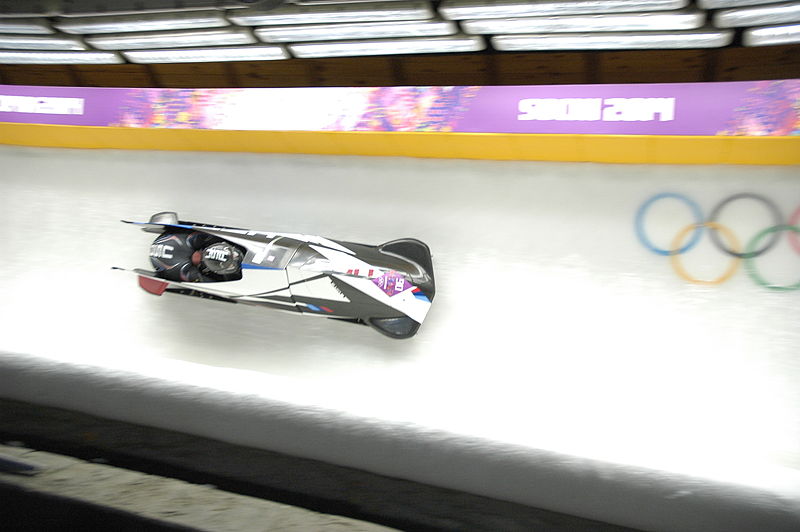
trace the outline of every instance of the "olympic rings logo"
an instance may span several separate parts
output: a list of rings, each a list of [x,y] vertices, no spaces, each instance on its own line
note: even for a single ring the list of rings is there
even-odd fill
[[[740,193],[725,198],[714,207],[706,221],[698,204],[684,195],[670,192],[657,194],[646,201],[639,207],[635,219],[635,228],[638,239],[646,248],[657,254],[669,257],[673,268],[680,277],[694,284],[713,285],[720,284],[731,278],[743,260],[747,273],[756,283],[769,289],[787,291],[800,289],[800,281],[794,284],[785,286],[772,284],[763,279],[756,267],[755,259],[770,250],[778,242],[781,232],[788,232],[788,239],[793,249],[800,254],[800,206],[795,210],[786,223],[777,205],[769,199],[761,195],[752,193]],[[686,204],[692,212],[695,221],[680,230],[675,236],[669,249],[657,248],[649,239],[644,228],[644,222],[648,211],[654,203],[667,198],[676,199]],[[724,208],[731,203],[741,199],[751,199],[762,203],[769,211],[775,224],[762,230],[752,237],[743,250],[737,238],[730,229],[716,221]],[[719,277],[708,280],[694,278],[686,271],[679,257],[696,246],[706,228],[710,230],[711,239],[715,247],[731,257],[731,261],[727,268]],[[689,241],[684,243],[690,233]]]

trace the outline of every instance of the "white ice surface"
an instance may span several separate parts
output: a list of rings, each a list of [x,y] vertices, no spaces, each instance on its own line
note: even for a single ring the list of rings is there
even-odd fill
[[[787,216],[800,205],[800,170],[795,167],[698,167],[463,161],[274,155],[53,150],[0,147],[0,395],[271,449],[635,527],[657,530],[800,530],[800,331],[796,325],[800,292],[775,292],[756,286],[741,268],[727,284],[707,287],[688,284],[673,273],[668,259],[646,251],[635,238],[632,219],[641,202],[660,191],[690,194],[707,212],[726,195],[750,190],[772,198]],[[160,210],[176,210],[183,219],[264,230],[317,234],[355,242],[377,243],[405,236],[419,237],[433,248],[438,294],[417,338],[393,342],[365,327],[177,296],[156,297],[139,290],[134,278],[109,267],[147,267],[147,246],[154,236],[117,222],[120,218],[143,219]],[[720,219],[744,241],[772,223],[761,206],[743,202],[731,205]],[[652,208],[647,230],[662,247],[691,219],[680,204],[665,202]],[[758,262],[762,271],[776,281],[794,284],[800,275],[800,258],[784,239]],[[706,238],[683,262],[695,275],[713,277],[728,263]]]

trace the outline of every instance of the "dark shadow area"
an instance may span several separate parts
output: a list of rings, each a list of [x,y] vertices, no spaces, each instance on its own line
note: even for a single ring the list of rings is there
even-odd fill
[[[308,509],[313,511],[347,517],[403,530],[424,531],[468,530],[472,531],[599,532],[633,532],[629,528],[395,478],[386,477],[354,469],[155,428],[130,424],[59,409],[0,399],[0,442],[21,442],[26,447],[198,484],[212,485],[222,490]]]
[[[195,529],[145,518],[132,514],[70,499],[28,491],[0,483],[0,528],[6,532],[29,531],[47,531],[51,532],[70,531],[106,531],[113,530],[117,532],[160,531],[189,531]]]

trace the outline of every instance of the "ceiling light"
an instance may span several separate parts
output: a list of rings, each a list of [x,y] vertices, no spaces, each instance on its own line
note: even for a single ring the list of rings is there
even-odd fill
[[[56,3],[61,5],[61,15],[67,17],[78,17],[100,15],[118,15],[182,11],[187,11],[209,9],[231,9],[244,7],[247,3],[240,1],[228,0],[101,0],[69,0]]]
[[[303,25],[278,26],[255,29],[256,36],[263,41],[276,43],[291,42],[321,41],[354,39],[388,38],[453,35],[459,31],[455,22],[436,20],[438,21],[400,21],[371,23]]]
[[[85,41],[95,48],[103,50],[116,50],[145,49],[226,45],[240,45],[256,43],[255,39],[248,29],[241,28],[226,28],[222,29],[193,30],[166,32],[160,32],[102,35],[104,36],[87,36]]]
[[[31,51],[6,51],[0,50],[0,64],[114,64],[123,63],[124,61],[118,54],[107,52],[53,52]]]
[[[52,34],[54,32],[48,25],[45,19],[28,18],[0,18],[0,33],[31,34]]]
[[[230,25],[221,11],[208,11],[182,12],[112,16],[61,18],[54,22],[53,26],[64,32],[74,34],[99,34],[121,32],[154,31],[222,27]]]
[[[450,37],[413,38],[405,39],[389,39],[358,41],[347,41],[316,43],[304,43],[288,45],[288,47],[294,57],[305,58],[357,56],[452,52],[473,52],[485,49],[485,43],[482,37],[476,36],[458,35]]]
[[[306,6],[286,5],[270,10],[251,8],[236,11],[228,14],[228,19],[236,24],[248,26],[323,23],[371,22],[395,20],[424,20],[434,18],[434,13],[428,1],[394,1],[392,2],[375,2],[318,6]]]
[[[360,3],[371,2],[375,0],[295,0],[292,3],[303,6],[318,5],[345,4],[348,3]],[[403,1],[401,0],[380,0],[384,2],[393,1]]]
[[[501,18],[527,16],[539,16],[585,14],[596,14],[618,12],[637,12],[661,10],[672,10],[684,8],[688,5],[689,0],[562,0],[558,1],[540,0],[445,0],[440,4],[439,11],[444,18],[457,20],[483,18]]]
[[[122,52],[123,56],[132,63],[179,63],[233,61],[252,61],[288,59],[289,55],[281,46],[250,46],[246,47],[201,48],[191,49],[153,50],[130,51]]]
[[[0,34],[0,49],[33,50],[85,50],[89,48],[78,39],[73,37],[56,36],[26,35]]]
[[[746,29],[743,33],[743,44],[746,46],[763,46],[772,45],[795,44],[800,43],[800,24],[792,24],[788,25],[772,26]]]
[[[600,50],[623,49],[663,49],[686,48],[713,48],[726,46],[732,41],[734,33],[730,30],[702,29],[704,30],[690,30],[678,33],[668,32],[639,32],[551,34],[500,35],[492,38],[492,43],[496,49],[504,51],[549,50]]]
[[[759,4],[779,3],[786,0],[698,0],[698,7],[706,9],[714,9],[736,7],[749,6]]]
[[[719,11],[714,14],[714,25],[721,28],[775,24],[800,21],[800,1],[764,6],[736,9],[732,9]]]
[[[670,12],[654,12],[623,14],[559,16],[547,17],[532,17],[497,19],[467,20],[461,22],[461,26],[467,34],[542,33],[626,31],[649,30],[684,30],[702,27],[705,22],[705,13],[698,10],[682,10]]]

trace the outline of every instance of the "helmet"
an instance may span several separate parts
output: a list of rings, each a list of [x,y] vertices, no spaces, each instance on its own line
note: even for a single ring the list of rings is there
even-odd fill
[[[221,275],[231,274],[238,272],[242,257],[241,252],[234,246],[225,242],[220,242],[206,247],[202,252],[202,263],[211,272]]]

